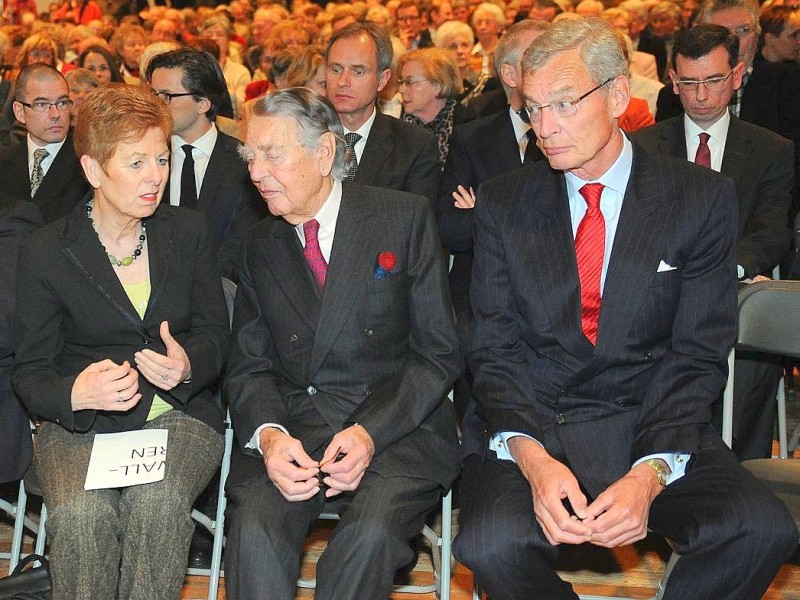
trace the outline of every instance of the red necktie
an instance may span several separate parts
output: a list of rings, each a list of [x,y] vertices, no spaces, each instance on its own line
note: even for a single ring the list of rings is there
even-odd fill
[[[698,165],[708,168],[711,168],[711,155],[708,143],[710,135],[704,132],[699,134],[700,142],[696,154],[694,162]]]
[[[587,204],[587,210],[579,225],[575,240],[576,257],[580,283],[582,316],[582,331],[592,344],[596,345],[601,303],[601,277],[603,264],[605,240],[605,223],[600,208],[600,200],[604,185],[597,183],[585,184],[579,191]]]
[[[320,292],[324,289],[327,271],[327,264],[323,256],[319,244],[318,235],[320,224],[314,219],[303,224],[305,240],[305,246],[303,252],[305,258],[311,270]]]

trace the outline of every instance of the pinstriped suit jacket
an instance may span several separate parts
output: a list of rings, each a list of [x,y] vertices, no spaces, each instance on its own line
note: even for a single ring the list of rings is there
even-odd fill
[[[446,268],[430,202],[412,194],[345,183],[323,295],[318,292],[294,228],[282,219],[266,218],[249,231],[237,295],[226,385],[234,427],[242,452],[233,457],[230,485],[265,475],[262,457],[244,447],[262,423],[279,423],[301,442],[309,455],[325,447],[335,433],[356,422],[366,427],[377,448],[370,468],[384,476],[424,477],[448,486],[457,473],[458,463],[454,412],[445,395],[458,373],[458,346],[446,279]],[[394,252],[398,263],[388,278],[376,279],[374,274],[379,253]]]
[[[551,453],[568,463],[584,487],[594,496],[627,472],[636,459],[655,452],[696,451],[700,433],[709,423],[711,402],[720,394],[726,378],[725,358],[735,336],[736,274],[734,251],[737,225],[735,192],[731,180],[676,159],[653,157],[634,144],[633,164],[605,282],[596,349],[582,335],[579,285],[564,175],[543,162],[483,184],[476,205],[475,255],[471,298],[476,321],[469,362],[475,377],[475,391],[491,435],[499,431],[522,431],[541,441]],[[661,261],[673,269],[659,268]]]

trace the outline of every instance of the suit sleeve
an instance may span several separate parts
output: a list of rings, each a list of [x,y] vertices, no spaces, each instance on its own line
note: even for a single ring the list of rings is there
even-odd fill
[[[241,451],[246,454],[257,455],[256,451],[246,446],[258,427],[266,423],[287,424],[289,411],[279,385],[279,376],[276,372],[280,360],[266,318],[259,301],[249,265],[250,253],[245,250],[245,259],[239,271],[232,330],[232,340],[225,379],[224,390],[229,406],[233,425]],[[252,240],[252,236],[248,236],[248,241]]]
[[[452,194],[457,189],[458,185],[462,185],[466,188],[475,187],[473,171],[468,150],[460,130],[456,127],[450,139],[450,148],[441,179],[436,207],[438,226],[442,242],[452,253],[468,253],[472,251],[473,238],[472,234],[473,220],[473,209],[462,209],[455,206]]]
[[[737,244],[737,261],[744,269],[747,277],[751,278],[763,272],[772,270],[789,250],[791,239],[791,232],[789,220],[789,211],[792,201],[792,188],[794,180],[794,143],[786,142],[782,149],[776,153],[764,172],[753,195],[755,206],[752,214],[743,225],[742,234]]]
[[[525,434],[536,439],[544,439],[541,427],[530,408],[534,392],[525,387],[531,372],[530,366],[535,359],[534,351],[522,341],[520,327],[524,320],[514,301],[506,253],[498,221],[498,209],[483,186],[474,210],[475,220],[474,257],[470,297],[475,321],[468,360],[474,378],[473,389],[487,423],[489,437],[501,431],[512,431]]]
[[[448,402],[446,395],[458,373],[459,356],[454,317],[447,286],[445,262],[436,230],[435,220],[429,203],[419,201],[415,206],[408,244],[407,275],[409,279],[408,300],[409,342],[410,350],[404,363],[398,367],[396,376],[365,399],[350,417],[348,423],[358,423],[368,431],[374,442],[377,453],[418,428],[442,402]]]
[[[694,244],[689,247],[687,257],[681,269],[680,296],[672,327],[669,350],[659,363],[645,394],[631,454],[631,464],[643,456],[665,452],[696,452],[700,432],[710,421],[712,403],[721,395],[727,376],[727,354],[735,341],[736,327],[737,282],[735,275],[735,257],[736,221],[729,216],[737,211],[736,192],[732,181],[725,180],[706,192],[713,200]]]

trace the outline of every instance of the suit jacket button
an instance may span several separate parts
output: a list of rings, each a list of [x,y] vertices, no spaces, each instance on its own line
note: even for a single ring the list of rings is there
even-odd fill
[[[653,359],[653,357],[651,353],[646,353],[644,356],[644,360],[647,361],[652,361]]]
[[[298,341],[299,339],[299,337],[295,334],[291,334],[289,338],[289,342],[292,343],[294,343]]]
[[[566,417],[562,414],[560,413],[556,415],[555,419],[557,424],[562,424],[566,422]]]
[[[369,388],[365,388],[363,391],[363,394],[366,396],[370,396],[372,392],[373,391]]]
[[[148,345],[150,344],[150,340],[146,339],[144,341],[144,345]]]
[[[317,389],[313,386],[308,386],[306,390],[307,394],[310,396],[312,396],[316,394],[317,393]]]
[[[373,336],[374,333],[373,329],[367,328],[366,327],[363,332],[365,336],[369,337]]]

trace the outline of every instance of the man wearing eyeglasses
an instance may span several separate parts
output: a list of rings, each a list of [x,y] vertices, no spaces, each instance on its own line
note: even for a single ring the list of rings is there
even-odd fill
[[[0,163],[3,167],[3,179],[4,191],[17,198],[34,202],[40,210],[45,224],[53,221],[68,213],[85,195],[89,189],[74,151],[69,127],[71,102],[68,85],[63,76],[54,67],[41,63],[26,66],[17,77],[13,110],[16,120],[26,128],[25,144],[8,147],[0,158]]]
[[[745,471],[709,424],[711,404],[725,387],[727,354],[736,334],[736,200],[733,182],[711,170],[649,153],[626,138],[617,124],[630,99],[627,63],[610,25],[598,19],[559,21],[533,42],[522,58],[523,89],[532,126],[546,160],[483,183],[474,207],[474,257],[471,295],[475,324],[468,362],[474,375],[474,390],[485,425],[482,455],[465,458],[462,474],[460,530],[453,549],[492,599],[577,599],[570,585],[559,578],[551,564],[572,546],[588,543],[610,549],[643,539],[649,529],[674,541],[681,556],[666,585],[665,600],[754,600],[761,598],[784,560],[797,547],[798,531],[784,505]]]
[[[684,110],[684,115],[665,120],[631,136],[652,152],[686,159],[729,176],[736,183],[738,208],[738,226],[736,254],[738,276],[741,281],[749,281],[760,275],[771,276],[772,270],[789,250],[791,238],[789,213],[794,176],[794,144],[781,136],[731,115],[729,104],[734,93],[740,87],[745,65],[738,59],[740,38],[719,25],[702,25],[679,33],[676,38],[670,75]],[[735,372],[734,450],[741,459],[767,458],[771,455],[775,406],[774,398],[782,367],[776,359],[757,360],[750,355],[737,361]]]
[[[158,55],[149,63],[146,76],[153,92],[167,103],[174,120],[171,157],[170,180],[164,195],[164,202],[200,210],[206,214],[223,275],[230,277],[234,274],[233,258],[237,253],[239,234],[250,224],[259,220],[267,211],[250,182],[246,166],[238,153],[239,141],[218,130],[214,123],[219,108],[227,91],[222,74],[214,60],[209,54],[192,49],[181,49]]]
[[[397,7],[395,15],[398,31],[398,36],[408,50],[433,46],[433,44],[430,31],[424,27],[422,22],[419,4],[416,0],[403,0]]]

